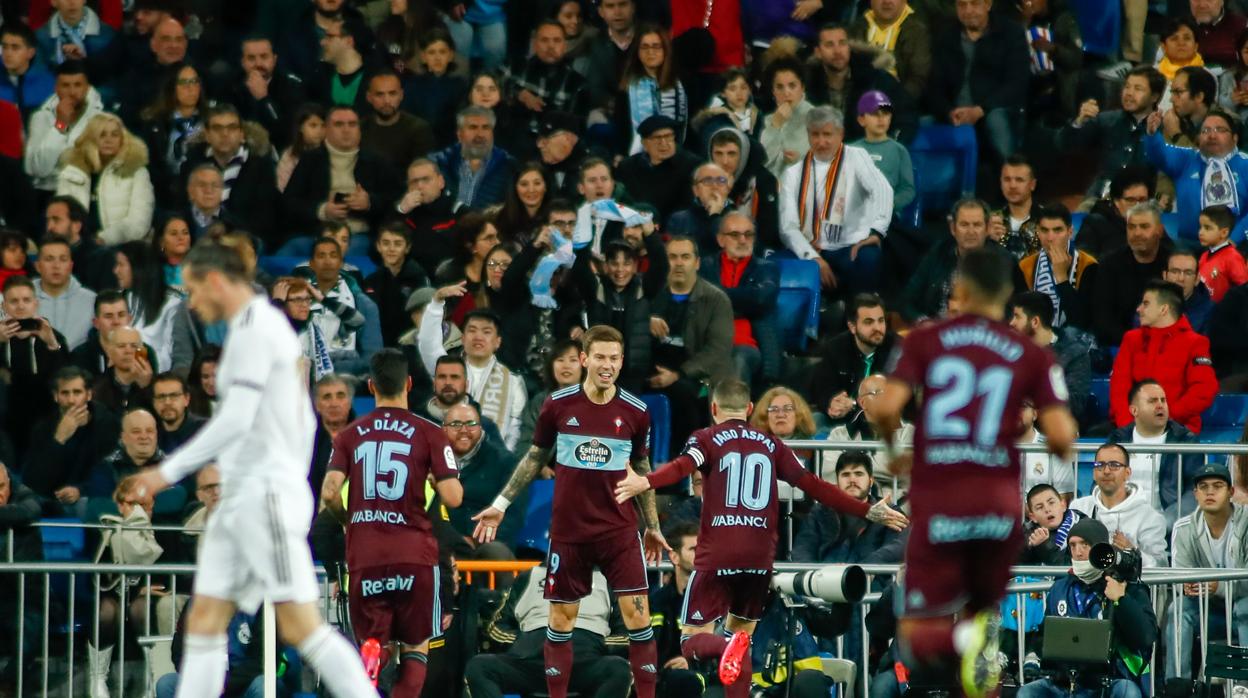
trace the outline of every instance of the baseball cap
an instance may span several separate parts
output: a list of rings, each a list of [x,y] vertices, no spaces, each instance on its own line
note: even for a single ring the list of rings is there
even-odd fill
[[[1212,478],[1216,478],[1221,479],[1226,482],[1228,486],[1232,485],[1231,475],[1227,466],[1221,463],[1208,463],[1196,471],[1193,482],[1198,483],[1203,479]]]
[[[431,287],[422,287],[411,292],[405,304],[405,312],[412,312],[419,308],[426,306],[434,299],[435,289]]]
[[[545,114],[538,128],[539,137],[547,137],[561,131],[565,131],[580,136],[580,119],[574,115],[566,112],[554,111]]]
[[[1078,537],[1085,541],[1088,545],[1095,545],[1099,543],[1108,543],[1110,539],[1108,531],[1105,525],[1099,521],[1091,518],[1084,518],[1073,525],[1069,531],[1068,535],[1068,539],[1072,537]]]
[[[870,114],[883,109],[893,112],[893,107],[891,100],[884,92],[877,90],[872,90],[864,93],[857,102],[857,114]]]
[[[664,129],[671,129],[674,133],[678,127],[677,122],[671,118],[661,114],[651,116],[642,121],[638,128],[638,132],[641,137],[646,138],[658,131]]]

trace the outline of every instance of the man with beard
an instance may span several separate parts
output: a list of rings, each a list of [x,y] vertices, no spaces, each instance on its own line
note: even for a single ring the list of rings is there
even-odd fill
[[[1226,205],[1234,215],[1236,223],[1233,233],[1237,240],[1241,238],[1248,206],[1248,156],[1238,150],[1239,119],[1217,108],[1206,115],[1199,130],[1199,147],[1181,147],[1168,144],[1157,130],[1163,117],[1155,113],[1149,117],[1147,125],[1150,135],[1144,139],[1145,152],[1150,163],[1157,167],[1175,182],[1175,198],[1178,215],[1178,229],[1169,233],[1193,242],[1198,239],[1199,213],[1210,206]]]
[[[1204,119],[1217,105],[1218,89],[1216,79],[1208,70],[1199,66],[1187,66],[1178,70],[1170,84],[1171,108],[1160,114],[1162,130],[1167,142],[1180,147],[1194,147],[1199,143]]]
[[[189,414],[190,393],[187,383],[178,373],[166,372],[155,376],[152,385],[152,403],[159,421],[159,435],[158,440],[161,451],[168,452],[175,450],[192,437],[202,427],[206,420]]]
[[[515,559],[510,550],[524,522],[524,517],[515,516],[504,520],[497,533],[495,541],[479,545],[471,538],[475,525],[471,518],[474,513],[488,507],[510,476],[517,459],[507,448],[495,430],[486,430],[482,417],[476,407],[467,401],[448,408],[441,422],[443,432],[449,442],[458,467],[460,481],[463,488],[463,503],[459,508],[449,509],[450,523],[473,551],[470,558],[495,560]],[[520,510],[527,510],[527,495],[521,495]]]
[[[813,374],[808,395],[812,404],[836,421],[847,420],[857,405],[850,395],[857,395],[860,383],[867,377],[884,369],[887,365],[898,336],[888,329],[884,302],[877,294],[859,294],[852,298],[846,310],[847,330],[826,340],[820,350],[821,359]]]
[[[1197,505],[1191,493],[1196,473],[1204,463],[1204,457],[1199,454],[1162,454],[1134,451],[1127,460],[1133,472],[1133,480],[1149,497],[1152,503],[1167,519],[1167,524],[1173,524],[1181,510],[1184,514],[1193,510]],[[1127,397],[1132,421],[1110,433],[1110,439],[1118,443],[1153,444],[1198,443],[1198,438],[1184,426],[1171,418],[1170,403],[1166,392],[1156,380],[1144,379],[1133,386]]]
[[[1034,193],[1037,183],[1033,167],[1022,155],[1011,155],[1000,169],[1000,190],[1005,203],[1002,209],[994,212],[989,222],[988,236],[1004,247],[1017,261],[1039,249],[1036,230]]]
[[[278,56],[275,51],[272,40],[262,35],[243,39],[241,46],[241,74],[234,78],[231,94],[227,97],[237,108],[244,119],[261,124],[269,134],[277,150],[282,151],[288,146],[292,128],[291,120],[297,110],[306,100],[306,91],[301,79],[292,73],[277,69]]]
[[[894,76],[876,66],[877,51],[870,49],[855,51],[851,50],[849,31],[840,24],[827,24],[820,28],[817,44],[807,66],[808,99],[812,104],[830,106],[844,113],[846,142],[863,138],[864,132],[858,121],[857,104],[864,93],[875,90],[885,93],[895,107],[893,128],[901,142],[909,142],[918,127],[918,117],[911,97]]]
[[[1107,347],[1118,346],[1125,332],[1132,327],[1135,311],[1147,283],[1161,277],[1166,267],[1166,261],[1174,245],[1163,228],[1159,209],[1152,203],[1147,202],[1130,207],[1126,215],[1127,245],[1111,253],[1099,262],[1098,283],[1093,290],[1092,317],[1092,332],[1101,346]]]
[[[1009,323],[1013,329],[1029,337],[1039,346],[1048,348],[1052,351],[1063,370],[1070,394],[1068,403],[1073,414],[1083,423],[1091,422],[1096,416],[1090,413],[1091,367],[1089,354],[1091,350],[1090,342],[1084,333],[1070,327],[1055,329],[1052,322],[1054,311],[1051,299],[1038,291],[1027,291],[1017,294],[1011,301],[1012,308]]]
[[[425,120],[400,109],[404,94],[402,85],[397,75],[392,72],[374,74],[368,82],[366,98],[372,109],[371,115],[363,121],[361,149],[373,152],[380,158],[389,162],[395,172],[403,171],[409,164],[433,150],[436,144],[431,126]]]
[[[549,111],[565,112],[583,117],[589,110],[589,97],[585,78],[574,70],[566,57],[567,44],[562,25],[554,19],[547,19],[538,22],[533,31],[531,56],[518,65],[508,67],[504,75],[506,91],[515,119],[514,123],[527,135],[534,138],[539,135],[542,121]]]
[[[454,406],[470,403],[467,394],[467,374],[465,361],[461,356],[445,354],[436,360],[432,373],[433,395],[424,406],[415,406],[414,412],[437,423],[442,423],[448,411]]]
[[[666,232],[671,235],[684,235],[697,240],[700,248],[714,249],[717,235],[723,221],[728,213],[728,194],[734,183],[733,177],[716,163],[708,162],[700,165],[693,173],[692,190],[693,196],[690,205],[675,212],[669,219]]]
[[[112,269],[116,257],[109,248],[102,247],[89,229],[89,212],[76,198],[67,195],[51,197],[44,210],[44,232],[50,236],[54,235],[63,237],[69,242],[75,275],[87,289],[98,291],[115,287],[116,281]]]
[[[489,206],[503,203],[507,191],[514,179],[515,163],[508,153],[495,145],[496,118],[493,111],[485,107],[469,106],[460,111],[456,118],[458,142],[435,154],[431,158],[449,181],[457,201],[469,208],[481,209]]]

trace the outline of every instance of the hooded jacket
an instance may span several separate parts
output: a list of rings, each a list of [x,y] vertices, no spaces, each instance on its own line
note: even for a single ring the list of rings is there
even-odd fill
[[[1110,532],[1120,531],[1132,541],[1142,556],[1144,567],[1164,567],[1167,560],[1166,522],[1160,512],[1154,509],[1150,501],[1135,485],[1128,483],[1126,487],[1128,492],[1126,499],[1115,507],[1108,507],[1102,502],[1100,487],[1095,487],[1090,495],[1076,499],[1070,504],[1071,508],[1103,523]]]
[[[1124,426],[1132,422],[1127,397],[1132,385],[1143,379],[1155,379],[1165,391],[1173,419],[1199,435],[1201,428],[1201,413],[1213,403],[1218,391],[1218,380],[1213,369],[1208,339],[1194,331],[1186,317],[1181,317],[1173,324],[1164,328],[1142,327],[1127,332],[1124,336],[1114,363],[1110,379],[1110,417],[1116,426]]]
[[[1211,538],[1206,520],[1202,511],[1197,510],[1177,521],[1173,528],[1172,541],[1173,552],[1172,563],[1173,567],[1192,568],[1216,568],[1211,547]],[[1242,569],[1248,566],[1248,509],[1241,505],[1231,504],[1232,515],[1222,535],[1228,536],[1225,565],[1226,569]],[[1235,584],[1235,600],[1248,598],[1248,584]],[[1215,595],[1225,598],[1228,585],[1219,584]]]
[[[734,126],[728,117],[718,116],[709,120],[703,131],[707,161],[711,161],[712,141],[720,132],[730,134],[739,142],[740,156],[736,169],[733,173],[733,186],[729,194],[730,206],[739,212],[748,215],[755,222],[757,243],[767,249],[782,249],[779,233],[779,182],[766,165],[766,154],[758,141]]]
[[[274,203],[278,196],[273,148],[268,135],[262,126],[253,122],[243,122],[245,160],[241,165],[230,188],[230,197],[222,202],[222,209],[243,228],[265,242],[268,249],[275,252],[285,236],[275,234],[278,210]],[[209,163],[219,166],[206,141],[203,130],[191,138],[187,146],[187,155],[181,169],[177,193],[178,201],[186,202],[186,184],[191,172],[199,165]]]
[[[142,140],[133,134],[127,133],[123,135],[123,149],[97,173],[89,160],[83,147],[76,146],[66,151],[62,159],[63,165],[56,179],[56,194],[73,196],[85,208],[91,211],[93,194],[97,201],[98,225],[97,234],[106,245],[114,245],[143,239],[150,231],[155,205],[155,190],[147,167],[149,160],[147,147]]]
[[[56,111],[60,99],[54,92],[30,118],[23,162],[26,173],[31,177],[35,188],[46,191],[54,191],[57,187],[57,175],[61,155],[74,144],[85,129],[87,122],[95,115],[104,112],[100,94],[93,87],[88,90],[82,115],[67,131],[61,132],[56,127]]]
[[[94,302],[96,295],[93,291],[87,289],[74,277],[70,276],[67,287],[57,296],[51,296],[44,291],[42,278],[33,281],[41,315],[47,318],[50,324],[65,337],[68,350],[73,351],[87,341],[88,334],[92,328],[92,320],[94,316]]]

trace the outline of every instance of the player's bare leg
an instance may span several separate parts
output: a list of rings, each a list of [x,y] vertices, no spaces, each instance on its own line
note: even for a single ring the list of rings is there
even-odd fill
[[[725,621],[721,632],[717,632],[713,623],[697,626],[683,625],[681,641],[682,655],[691,662],[719,659],[719,674],[721,682],[724,686],[726,698],[749,695],[752,670],[750,659],[750,639],[757,623],[729,615]]]
[[[572,634],[579,611],[579,602],[567,603],[550,601],[547,636],[543,649],[547,690],[549,698],[566,698],[573,662]]]
[[[648,595],[644,592],[633,594],[622,594],[617,598],[625,626],[629,632],[629,660],[634,680],[637,698],[654,698],[657,681],[657,667],[658,659],[648,602]]]
[[[235,605],[229,601],[195,594],[187,619],[184,649],[179,675],[177,698],[205,698],[219,695],[226,678],[228,666],[228,643],[226,633],[230,621],[236,611]]]
[[[275,604],[275,613],[280,636],[285,644],[295,647],[302,658],[318,673],[333,695],[339,698],[373,697],[377,695],[352,644],[333,630],[322,618],[316,604],[288,602]]]
[[[418,645],[398,644],[399,650],[399,680],[394,686],[390,695],[394,698],[419,698],[423,689],[427,671],[429,640]]]
[[[967,619],[958,622],[951,616],[929,617],[904,617],[898,621],[898,637],[904,658],[915,665],[924,667],[949,677],[952,686],[958,687],[969,698],[984,698],[993,693],[999,683],[1000,667],[997,662],[999,619],[992,608],[973,613],[967,612]]]

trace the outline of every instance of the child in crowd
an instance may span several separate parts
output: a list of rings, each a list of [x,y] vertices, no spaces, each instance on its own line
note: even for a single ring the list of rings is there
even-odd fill
[[[423,70],[408,76],[404,81],[404,96],[402,109],[422,118],[431,124],[439,143],[451,143],[455,141],[455,115],[463,105],[468,91],[467,81],[462,75],[456,74],[455,55],[455,44],[449,32],[441,27],[427,31],[420,41]]]
[[[1025,564],[1047,564],[1065,566],[1071,564],[1067,540],[1070,528],[1084,516],[1080,511],[1069,508],[1066,500],[1051,484],[1039,484],[1028,490],[1026,501],[1026,515],[1028,520],[1025,526],[1026,545],[1021,562]]]
[[[865,137],[850,144],[867,150],[875,164],[891,185],[894,193],[893,206],[896,216],[913,201],[916,195],[913,166],[908,150],[900,143],[889,136],[892,121],[893,105],[886,94],[876,89],[863,94],[857,103],[858,123],[865,131]]]
[[[761,120],[761,112],[754,103],[751,87],[747,75],[742,68],[730,68],[723,73],[723,88],[719,93],[712,97],[707,107],[694,118],[694,127],[700,130],[707,121],[718,115],[728,116],[733,126],[751,137],[758,138]]]
[[[11,276],[27,276],[27,254],[25,238],[21,233],[13,231],[0,232],[0,288]]]
[[[1229,241],[1231,230],[1235,223],[1235,217],[1228,207],[1221,205],[1206,207],[1199,216],[1199,242],[1205,249],[1200,258],[1198,267],[1200,280],[1208,289],[1214,303],[1219,302],[1229,289],[1248,281],[1248,268],[1242,255]]]

